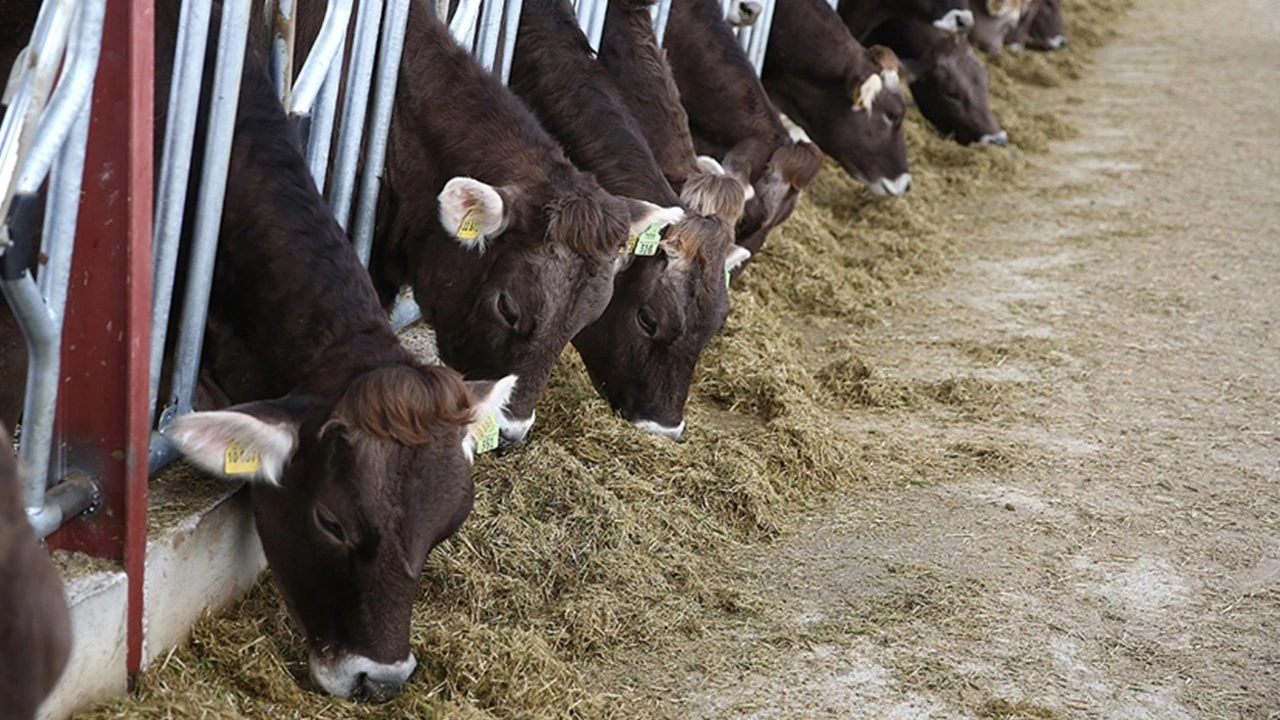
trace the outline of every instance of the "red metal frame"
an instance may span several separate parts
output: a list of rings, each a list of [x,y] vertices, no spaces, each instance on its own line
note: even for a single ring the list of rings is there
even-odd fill
[[[48,539],[51,548],[78,550],[123,563],[128,576],[128,671],[131,678],[140,670],[147,514],[149,344],[151,292],[153,71],[154,65],[153,0],[108,0],[99,65],[95,83],[82,197],[63,336],[56,441],[65,466],[85,470],[102,484],[103,507],[91,517],[72,520]]]

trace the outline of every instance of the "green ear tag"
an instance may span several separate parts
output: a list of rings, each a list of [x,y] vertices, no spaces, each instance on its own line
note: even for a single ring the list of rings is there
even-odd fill
[[[649,226],[637,239],[633,253],[639,256],[650,256],[655,255],[658,249],[660,240],[660,229],[656,223]]]
[[[496,413],[489,413],[485,419],[472,428],[471,434],[475,443],[475,454],[481,454],[497,449],[499,442],[499,428]]]
[[[460,224],[457,237],[466,240],[473,240],[477,238],[479,234],[479,221],[476,215],[476,211],[473,209],[466,214]]]
[[[229,475],[240,475],[257,473],[260,469],[260,460],[259,453],[233,441],[228,444],[224,453],[224,472]]]

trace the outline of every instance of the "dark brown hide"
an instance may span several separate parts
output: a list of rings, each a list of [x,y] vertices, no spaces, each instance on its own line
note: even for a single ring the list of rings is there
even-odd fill
[[[627,419],[677,438],[692,374],[700,353],[724,323],[729,305],[722,272],[733,241],[731,223],[686,212],[684,218],[666,228],[659,253],[650,257],[624,256],[618,260],[625,268],[615,277],[613,297],[603,316],[579,332],[573,340],[598,391]],[[594,57],[567,0],[525,0],[511,78],[511,89],[528,103],[544,126],[561,141],[576,166],[593,173],[606,189],[670,208],[681,205],[607,71]],[[638,10],[649,24],[647,8]]]
[[[902,125],[907,107],[901,93],[886,75],[874,79],[883,86],[868,107],[860,108],[855,103],[863,84],[886,69],[897,69],[897,60],[888,50],[862,47],[852,36],[834,10],[823,0],[777,0],[762,77],[763,85],[774,103],[852,176],[867,185],[876,195],[901,195],[909,184],[907,157]]]
[[[1005,40],[1007,46],[1025,46],[1040,50],[1051,51],[1060,49],[1066,45],[1060,0],[1038,0],[1033,6],[1025,10],[1023,18],[1013,32]]]
[[[674,0],[664,43],[697,151],[721,161],[728,172],[752,184],[755,191],[735,229],[736,242],[754,253],[760,249],[769,231],[788,217],[802,189],[815,178],[821,166],[821,153],[810,143],[792,141],[731,29],[724,21],[718,0]]]
[[[881,25],[872,32],[869,40],[890,47],[900,56],[913,98],[927,120],[944,135],[952,135],[962,145],[983,141],[1002,145],[1008,140],[991,110],[989,100],[989,79],[985,67],[964,38],[940,30],[925,22],[893,19]]]
[[[868,35],[875,28],[889,19],[914,20],[955,26],[952,32],[967,32],[972,24],[972,14],[969,10],[969,0],[839,0],[837,11],[857,41],[868,44]]]
[[[71,642],[70,618],[59,577],[27,519],[22,499],[18,465],[12,451],[12,442],[4,426],[0,424],[0,720],[30,720],[54,687],[68,660]]]
[[[577,332],[601,315],[611,295],[613,265],[629,231],[629,207],[574,168],[527,108],[455,42],[424,0],[413,0],[393,117],[371,269],[384,302],[389,302],[402,284],[411,283],[425,319],[435,328],[441,359],[474,378],[497,378],[513,372],[521,377],[508,413],[526,425],[502,429],[507,441],[521,440],[559,354]],[[454,176],[473,178],[496,188],[503,202],[503,228],[481,250],[466,246],[453,235],[457,228],[442,228],[438,196]]]
[[[277,484],[254,483],[253,503],[258,530],[275,582],[312,648],[312,674],[326,691],[344,696],[359,688],[375,699],[385,698],[405,681],[409,671],[384,673],[385,665],[411,669],[408,620],[428,551],[456,530],[471,509],[473,488],[462,442],[476,399],[456,371],[422,364],[398,343],[367,274],[316,188],[261,62],[250,52],[242,78],[205,345],[205,368],[235,405],[225,411],[183,416],[165,431],[193,463],[220,473],[228,442],[263,448],[262,466],[284,465]],[[178,3],[156,3],[156,137],[162,136],[174,48]],[[368,667],[358,675],[333,669],[352,656],[364,659]],[[217,38],[210,37],[205,65],[211,67]],[[263,438],[293,438],[283,445]]]

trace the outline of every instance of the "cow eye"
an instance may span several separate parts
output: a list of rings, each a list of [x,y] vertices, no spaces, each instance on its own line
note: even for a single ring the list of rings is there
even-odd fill
[[[637,313],[637,321],[641,328],[648,336],[652,337],[656,334],[657,328],[657,320],[645,307],[641,307]]]
[[[334,539],[339,543],[345,544],[346,540],[345,532],[339,522],[327,514],[317,509],[316,514],[316,520],[320,527]]]
[[[515,328],[519,320],[519,316],[514,305],[506,293],[499,293],[497,299],[497,307],[498,311],[504,320],[510,327]]]

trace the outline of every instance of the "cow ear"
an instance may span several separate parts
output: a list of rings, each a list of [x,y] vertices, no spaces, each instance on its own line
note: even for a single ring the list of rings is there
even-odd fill
[[[884,82],[879,72],[874,72],[864,79],[853,94],[853,107],[854,111],[863,110],[870,112],[877,96],[884,88]]]
[[[725,269],[726,273],[732,272],[738,268],[750,258],[753,254],[747,248],[734,244],[725,258]]]
[[[440,216],[441,225],[462,245],[483,252],[488,241],[505,230],[509,221],[508,203],[499,189],[475,179],[464,177],[455,177],[448,181],[439,196]]]
[[[679,207],[662,207],[647,201],[629,198],[625,198],[630,214],[630,234],[637,237],[655,224],[659,230],[680,221],[685,217],[685,211]]]
[[[305,407],[305,401],[286,398],[281,400],[246,403],[218,411],[194,412],[179,417],[162,431],[188,461],[206,472],[235,480],[258,480],[279,486],[285,467],[297,448],[301,412]]]
[[[474,460],[474,455],[496,449],[499,436],[499,429],[501,417],[517,383],[517,375],[509,375],[497,381],[467,381],[467,385],[476,403],[472,407],[472,419],[462,440],[462,449],[469,462]]]

